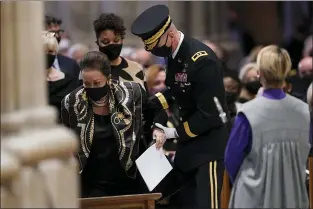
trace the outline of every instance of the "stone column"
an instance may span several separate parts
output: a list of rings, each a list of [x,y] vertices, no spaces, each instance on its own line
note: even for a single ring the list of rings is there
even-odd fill
[[[191,27],[191,36],[194,38],[201,40],[205,39],[206,36],[205,31],[206,33],[206,28],[209,23],[205,21],[204,13],[205,9],[204,7],[206,2],[198,1],[192,1],[191,4]]]
[[[208,3],[208,12],[209,16],[207,18],[209,25],[209,31],[210,31],[208,36],[211,41],[217,41],[219,36],[218,18],[218,3],[220,2],[211,1],[209,2]]]
[[[16,71],[15,78],[18,78],[17,87],[17,91],[18,107],[19,109],[40,107],[46,105],[47,102],[45,98],[46,92],[46,83],[45,79],[36,79],[45,77],[44,57],[42,50],[41,33],[33,33],[36,31],[43,31],[43,11],[42,4],[38,4],[35,2],[15,2],[15,6],[13,12],[13,18],[11,24],[14,22],[15,28],[15,33],[20,35],[15,36],[15,46],[14,61],[16,64]]]
[[[229,2],[219,1],[218,4],[218,13],[217,22],[219,29],[219,41],[225,42],[229,41],[230,37],[228,27],[228,7],[227,3]]]
[[[42,40],[43,22],[43,3],[39,1],[29,1],[11,2],[1,2],[1,119],[1,207],[26,208],[78,208],[78,176],[77,163],[73,156],[77,147],[77,140],[73,133],[55,123],[56,113],[54,109],[47,105],[46,77],[44,63],[44,56]]]
[[[11,69],[16,69],[16,63],[14,59],[15,49],[15,41],[14,37],[15,33],[15,25],[11,23],[14,17],[13,10],[13,3],[9,4],[1,1],[1,60],[1,117],[3,113],[8,113],[13,111],[16,109],[17,99],[15,96],[16,88],[14,70],[8,70]]]
[[[78,174],[77,163],[73,155],[76,149],[76,143],[75,136],[64,127],[57,127],[55,128],[47,128],[44,130],[34,130],[25,134],[21,133],[21,134],[5,138],[5,141],[2,142],[2,148],[8,151],[18,158],[21,165],[23,166],[19,174],[19,178],[15,188],[20,201],[20,207],[35,208],[78,208]]]
[[[20,169],[20,167],[18,159],[5,151],[4,149],[1,149],[1,208],[19,208],[20,206],[20,196],[18,195],[18,191],[15,190],[14,185],[15,182],[18,181],[18,177]]]
[[[184,11],[184,3],[186,2],[176,1],[170,1],[169,0],[168,5],[170,11],[170,15],[173,20],[174,23],[178,29],[184,31],[185,25],[185,24],[189,24],[185,22]]]

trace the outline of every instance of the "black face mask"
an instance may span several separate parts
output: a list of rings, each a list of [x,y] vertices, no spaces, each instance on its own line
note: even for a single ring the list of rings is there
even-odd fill
[[[143,67],[145,69],[147,69],[151,66],[148,64],[144,64]]]
[[[237,101],[242,104],[248,102],[249,100],[245,98],[240,97],[240,99],[239,97]]]
[[[58,44],[59,44],[61,40],[61,37],[59,36],[56,37]]]
[[[262,86],[260,82],[261,81],[256,80],[256,81],[247,82],[245,85],[245,88],[252,94],[256,95],[258,92],[258,91]]]
[[[159,57],[167,57],[171,55],[172,53],[172,47],[170,46],[166,46],[167,41],[168,39],[168,35],[167,37],[164,45],[160,47],[153,48],[151,51],[152,54]]]
[[[100,47],[99,45],[99,51],[101,51],[103,53],[107,55],[109,60],[112,61],[118,58],[121,52],[122,48],[123,45],[121,44],[111,44],[109,45],[104,47]]]
[[[104,85],[103,87],[89,88],[85,88],[85,90],[87,94],[88,97],[92,100],[96,102],[100,100],[102,98],[107,95],[108,91],[108,85]]]
[[[235,103],[236,99],[237,101],[238,93],[236,92],[227,92],[226,90],[225,95],[226,93],[226,98],[227,104],[231,104]]]
[[[47,69],[51,68],[54,62],[55,61],[56,55],[48,54],[46,54],[46,69]]]

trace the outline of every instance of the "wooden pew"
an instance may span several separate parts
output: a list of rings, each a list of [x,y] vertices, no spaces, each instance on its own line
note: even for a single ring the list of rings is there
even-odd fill
[[[141,194],[135,195],[113,196],[108,197],[90,198],[83,198],[79,199],[80,203],[80,208],[85,209],[155,209],[155,201],[161,198],[162,195],[159,193],[154,193],[150,194]]]
[[[229,177],[225,169],[223,179],[223,183],[221,197],[221,208],[225,209],[228,208],[228,204],[229,202],[231,189],[230,186],[230,182]]]

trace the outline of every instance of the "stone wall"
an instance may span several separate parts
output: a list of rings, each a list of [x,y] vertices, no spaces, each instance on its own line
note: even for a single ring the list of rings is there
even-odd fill
[[[140,45],[140,40],[136,37],[130,34],[130,26],[137,16],[144,10],[149,7],[161,3],[158,1],[94,1],[90,2],[64,1],[55,1],[53,2],[45,2],[46,13],[52,15],[62,18],[64,23],[62,27],[70,33],[73,42],[81,42],[95,47],[94,43],[95,37],[92,26],[92,22],[103,12],[110,12],[118,14],[124,19],[127,32],[125,43],[131,45]],[[187,34],[200,39],[212,39],[222,41],[227,39],[227,14],[226,16],[227,2],[214,2],[192,1],[188,2],[184,1],[162,1],[161,4],[164,4],[168,6],[170,10],[170,14],[174,21],[177,27]]]

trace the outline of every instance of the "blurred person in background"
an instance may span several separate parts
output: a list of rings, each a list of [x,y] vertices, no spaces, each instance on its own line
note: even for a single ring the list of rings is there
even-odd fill
[[[310,118],[308,106],[302,101],[283,92],[282,87],[287,74],[291,69],[291,61],[287,51],[274,45],[263,48],[260,52],[257,59],[257,64],[260,76],[260,80],[264,88],[262,95],[243,105],[238,114],[228,142],[225,154],[225,165],[233,185],[231,196],[229,204],[229,208],[308,208],[309,204],[305,181],[306,181],[306,175],[305,171],[309,149]]]
[[[301,59],[303,54],[304,45],[306,38],[310,35],[309,32],[310,20],[305,18],[304,18],[300,24],[298,24],[293,33],[291,39],[288,43],[285,43],[285,47],[288,52],[289,52],[292,62],[292,68],[296,70],[297,66]]]
[[[224,73],[224,77],[223,79],[226,97],[226,99],[228,110],[229,115],[231,118],[231,126],[233,123],[233,121],[235,117],[237,114],[237,110],[240,106],[237,102],[237,100],[241,91],[241,83],[238,77],[238,76],[237,72],[228,70]]]
[[[135,59],[138,63],[142,65],[144,70],[147,70],[152,64],[156,64],[155,63],[153,59],[153,55],[145,50],[144,48],[139,48],[138,50],[137,48],[135,55]]]
[[[224,59],[224,53],[221,47],[217,45],[218,44],[212,42],[208,40],[204,40],[206,41],[203,41],[203,43],[213,50],[215,52],[216,56],[222,60]]]
[[[77,43],[73,45],[69,48],[68,52],[68,56],[73,59],[79,64],[81,60],[84,56],[89,50],[89,49],[86,45],[79,43]]]
[[[71,75],[75,78],[76,78],[78,83],[79,83],[79,77],[80,69],[76,61],[66,56],[62,55],[58,53],[55,60],[53,64],[53,67],[58,70]],[[47,16],[46,14],[45,19],[45,30],[49,31],[54,33],[56,37],[58,43],[60,43],[62,34],[65,32],[61,28],[62,20],[52,16]]]
[[[292,90],[292,78],[297,74],[296,70],[291,70],[287,75],[285,80],[283,84],[283,91],[286,93],[291,94]]]
[[[133,81],[139,83],[145,90],[144,83],[144,73],[141,65],[136,62],[126,59],[120,55],[123,46],[123,42],[126,33],[126,29],[122,18],[112,13],[103,13],[93,22],[94,30],[96,37],[96,43],[102,53],[106,54],[111,64],[111,74],[113,79],[123,81]]]
[[[302,51],[303,57],[311,56],[312,58],[313,44],[313,36],[311,35],[305,39],[304,44],[303,53]]]
[[[162,92],[166,87],[165,83],[166,75],[165,68],[164,68],[160,65],[158,65],[154,64],[156,65],[151,65],[147,70],[146,75],[147,89],[149,93],[149,95],[154,95],[159,92]]]
[[[300,62],[298,66],[299,72],[300,77],[304,79],[307,79],[311,81],[313,80],[313,73],[312,56],[306,56],[308,57],[304,57]]]
[[[70,40],[66,38],[62,38],[59,44],[59,47],[58,54],[65,56],[68,56],[68,51],[71,45],[71,41]]]
[[[259,46],[255,46],[251,51],[248,56],[244,57],[241,61],[239,66],[240,68],[249,63],[255,63],[257,59],[258,53],[260,52],[263,47],[262,45],[257,45]]]
[[[49,104],[57,108],[59,123],[61,120],[60,114],[61,108],[61,102],[64,97],[73,90],[78,87],[76,79],[71,75],[60,71],[55,69],[53,65],[58,49],[58,43],[56,37],[55,39],[55,34],[47,31],[43,31],[42,36],[44,48],[45,56],[45,61],[47,73],[48,92],[48,98]]]
[[[123,46],[122,50],[121,51],[120,56],[124,57],[124,58],[132,61],[136,61],[135,58],[135,56],[136,48],[128,46]]]
[[[261,86],[258,75],[258,69],[256,63],[248,63],[241,68],[239,74],[239,79],[241,80],[242,86],[240,94],[238,100],[238,102],[243,104],[244,103],[253,99],[254,99],[258,92]]]
[[[298,65],[297,75],[292,78],[292,82],[293,86],[292,95],[304,101],[306,101],[306,94],[308,86],[310,85],[313,79],[313,73],[312,60],[312,56],[308,56],[301,59]]]
[[[303,56],[300,60],[297,67],[293,68],[298,70],[297,71],[297,75],[292,78],[293,90],[291,93],[294,96],[304,101],[306,101],[306,91],[312,80],[312,77],[310,76],[310,72],[312,68],[312,55],[313,57],[312,50],[312,36],[311,34],[304,42],[304,46],[302,52]],[[295,65],[298,63],[292,63]],[[308,75],[305,74],[308,73]]]
[[[104,53],[97,51],[91,51],[86,54],[80,63],[82,71],[83,86],[78,88],[66,96],[62,102],[62,120],[63,124],[75,131],[80,138],[80,145],[77,153],[80,167],[81,183],[81,197],[95,197],[125,195],[142,193],[139,173],[135,164],[135,160],[140,156],[140,148],[142,144],[141,136],[142,134],[142,117],[143,95],[140,84],[133,82],[123,82],[111,79],[111,70],[110,61]]]

